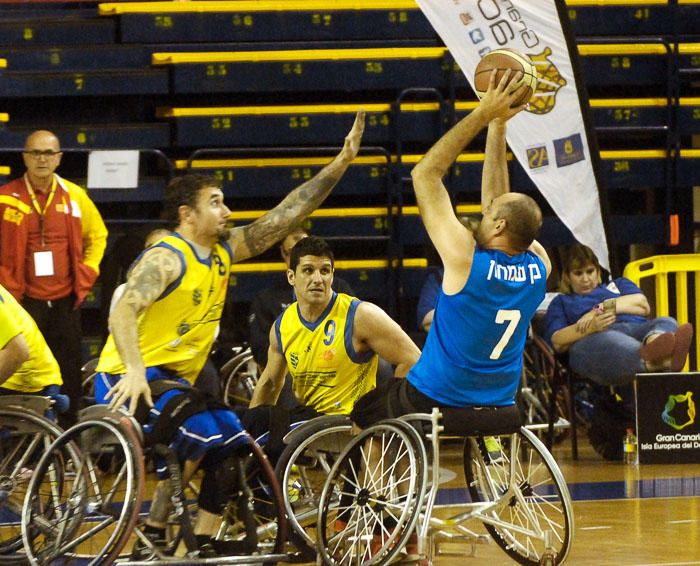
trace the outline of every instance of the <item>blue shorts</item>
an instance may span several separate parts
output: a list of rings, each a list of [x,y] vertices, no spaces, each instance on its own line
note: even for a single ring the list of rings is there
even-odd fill
[[[233,410],[219,409],[210,409],[191,416],[184,420],[175,433],[169,445],[175,452],[181,462],[185,460],[198,460],[206,456],[209,463],[221,462],[237,448],[247,443],[247,434]],[[154,406],[150,409],[147,421],[143,426],[145,433],[149,433],[168,401],[183,392],[173,389],[154,399]],[[97,404],[106,404],[105,395],[114,384],[120,379],[121,375],[99,372],[95,380],[95,395]],[[146,378],[150,382],[165,378],[183,383],[189,383],[185,380],[174,376],[166,370],[158,367],[152,367],[146,369]],[[162,477],[165,470],[164,462],[156,461],[158,474]]]

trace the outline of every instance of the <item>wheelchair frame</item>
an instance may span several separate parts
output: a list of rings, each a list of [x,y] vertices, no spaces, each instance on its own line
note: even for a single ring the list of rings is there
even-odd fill
[[[272,539],[267,552],[257,551],[251,556],[223,556],[201,559],[194,551],[182,558],[173,558],[160,553],[148,543],[137,525],[143,497],[145,471],[140,428],[133,418],[123,413],[115,413],[100,405],[87,409],[78,424],[61,434],[49,447],[37,466],[37,472],[30,483],[22,512],[23,533],[30,563],[34,565],[45,564],[57,559],[68,565],[71,559],[94,566],[113,563],[132,566],[152,564],[152,560],[126,558],[121,552],[127,544],[137,538],[150,545],[156,558],[169,565],[230,564],[285,562],[298,554],[306,558],[315,549],[314,524],[321,487],[336,456],[347,442],[351,424],[346,416],[323,416],[303,422],[285,436],[286,447],[280,458],[275,475],[260,447],[251,439],[251,450],[256,453],[249,463],[264,461],[269,469],[263,480],[247,481],[258,499],[272,504],[272,518],[256,525],[257,541]],[[51,475],[54,457],[66,447],[86,443],[85,449],[74,454],[72,485],[67,487],[54,485]],[[176,516],[188,519],[186,498],[177,495]],[[284,500],[277,476],[285,483],[285,495],[294,490],[305,498]],[[30,524],[39,524],[39,534],[46,540],[32,541]],[[109,455],[108,465],[117,467],[101,473],[99,460]],[[296,533],[288,538],[285,508]],[[227,536],[226,513],[218,534],[223,540]],[[181,536],[186,542],[187,533],[181,524]],[[104,534],[98,532],[103,524]]]
[[[44,415],[52,403],[50,399],[42,396],[18,394],[14,395],[0,396],[0,515],[4,515],[5,520],[16,514],[18,521],[8,524],[3,522],[2,529],[10,535],[0,537],[0,564],[23,564],[27,561],[22,542],[21,527],[22,508],[25,497],[22,493],[36,464],[35,459],[41,455],[63,431],[58,425]],[[55,471],[58,481],[63,481],[66,473],[65,465]],[[75,446],[69,447],[71,457],[76,457]]]
[[[450,434],[465,439],[464,468],[471,502],[437,504],[440,465],[441,413],[435,408],[431,414],[419,413],[382,421],[365,429],[348,444],[332,469],[322,492],[318,518],[319,534],[317,549],[325,564],[338,565],[361,564],[365,566],[387,564],[395,558],[415,531],[418,556],[413,558],[430,564],[440,541],[481,543],[487,538],[464,525],[470,520],[480,521],[497,544],[515,561],[530,566],[538,565],[547,552],[558,565],[566,559],[572,542],[574,519],[571,500],[566,483],[554,459],[534,433],[524,427],[481,432],[476,435]],[[491,461],[482,438],[492,435],[499,437],[502,448],[500,462]],[[457,512],[444,519],[433,516],[436,508]],[[391,448],[391,453],[376,461],[376,448]],[[428,479],[428,449],[432,451],[432,476]],[[339,488],[345,499],[339,505],[335,501]],[[424,435],[421,430],[424,423],[430,424],[430,431]],[[396,463],[400,461],[408,462],[404,470]],[[337,525],[338,517],[342,519],[342,530]],[[376,463],[377,471],[368,471]]]
[[[103,406],[95,406],[87,410],[83,420],[57,438],[42,457],[29,484],[22,512],[22,534],[29,562],[34,565],[43,565],[60,558],[62,564],[70,564],[71,558],[91,566],[106,564],[137,564],[142,562],[127,560],[121,553],[126,544],[135,537],[145,540],[137,524],[144,492],[144,457],[141,447],[140,429],[132,418],[122,413],[113,413]],[[287,556],[278,551],[286,538],[286,520],[281,510],[280,491],[271,467],[257,444],[249,438],[253,458],[267,468],[267,479],[276,512],[271,525],[255,526],[256,542],[272,533],[275,542],[273,552],[251,556],[199,558],[196,549],[188,548],[188,556],[181,559],[160,557],[172,564],[204,564],[257,563],[285,560]],[[67,446],[86,442],[86,447],[73,462],[74,477],[70,486],[57,485],[52,478],[53,458]],[[191,521],[183,497],[175,507],[182,521]],[[110,455],[109,467],[116,462],[116,470],[101,471],[96,458]],[[30,524],[38,527],[40,536],[33,539]],[[181,534],[187,543],[187,532],[181,522]],[[107,478],[106,487],[100,481]],[[247,500],[251,510],[253,501]]]

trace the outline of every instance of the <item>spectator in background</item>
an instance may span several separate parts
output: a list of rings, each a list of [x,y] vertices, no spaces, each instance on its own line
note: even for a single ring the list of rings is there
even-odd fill
[[[590,248],[579,244],[571,248],[564,261],[559,295],[552,300],[545,315],[545,338],[557,352],[569,352],[569,366],[578,373],[600,384],[617,386],[631,383],[636,373],[652,371],[680,371],[684,366],[692,339],[693,329],[691,324],[678,325],[675,319],[668,317],[649,318],[650,306],[640,288],[628,279],[621,277],[606,284],[602,283],[602,271],[598,259]]]
[[[55,172],[61,161],[62,154],[58,138],[50,131],[40,130],[28,135],[22,156],[26,167],[25,174],[0,188],[0,282],[22,305],[34,319],[60,366],[63,379],[63,389],[70,399],[70,408],[61,421],[64,426],[74,423],[82,403],[81,370],[82,363],[80,306],[97,279],[106,244],[107,230],[98,210],[81,187],[58,176]]]

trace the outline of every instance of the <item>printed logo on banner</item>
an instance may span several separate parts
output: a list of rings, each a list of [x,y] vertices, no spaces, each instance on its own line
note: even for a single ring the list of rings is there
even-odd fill
[[[551,47],[545,47],[541,53],[537,54],[527,53],[537,70],[538,76],[537,86],[533,97],[530,101],[526,111],[538,115],[546,114],[554,109],[556,102],[556,96],[558,92],[562,87],[566,86],[567,82],[561,75],[558,69],[549,57],[552,53]]]
[[[580,134],[577,133],[567,137],[553,140],[556,163],[557,167],[564,167],[576,163],[585,159],[582,139]]]
[[[684,394],[669,395],[662,416],[662,420],[673,429],[680,430],[695,423],[696,410],[694,401],[692,400],[693,391],[688,391]],[[687,404],[685,412],[681,406]],[[678,423],[679,420],[683,422]]]
[[[544,145],[527,148],[526,150],[527,160],[529,169],[534,170],[549,166],[549,159],[547,147]]]
[[[473,21],[473,17],[470,13],[466,12],[464,12],[459,14],[460,19],[463,24],[463,25],[467,26]]]
[[[483,32],[480,28],[477,28],[477,29],[470,31],[469,34],[471,40],[473,44],[476,44],[482,42],[485,38]]]

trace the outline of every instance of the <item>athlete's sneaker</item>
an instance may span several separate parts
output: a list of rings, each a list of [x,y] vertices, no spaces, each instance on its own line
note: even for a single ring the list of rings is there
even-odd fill
[[[500,441],[497,437],[488,436],[483,438],[486,449],[489,461],[489,463],[498,463],[502,461],[503,457],[502,451],[502,447]]]

